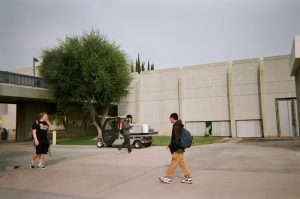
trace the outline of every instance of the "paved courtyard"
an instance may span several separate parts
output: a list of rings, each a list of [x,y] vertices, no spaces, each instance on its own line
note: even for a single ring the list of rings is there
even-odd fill
[[[192,173],[194,183],[190,185],[180,183],[181,173],[178,168],[172,184],[163,184],[159,182],[158,177],[163,175],[170,160],[170,152],[164,147],[152,147],[135,150],[130,155],[124,150],[119,154],[115,148],[103,148],[99,149],[94,146],[52,146],[52,157],[48,156],[47,169],[30,169],[28,164],[33,148],[30,142],[0,144],[0,197],[4,199],[41,199],[68,199],[72,198],[79,199],[99,198],[106,199],[135,199],[146,198],[157,199],[178,198],[213,199],[217,198],[236,199],[247,198],[298,199],[300,195],[300,140],[276,141],[256,141],[220,143],[194,147],[185,153]]]

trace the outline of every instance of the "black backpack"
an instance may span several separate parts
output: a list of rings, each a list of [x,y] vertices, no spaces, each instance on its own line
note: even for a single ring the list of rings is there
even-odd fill
[[[185,149],[191,147],[192,143],[193,137],[189,131],[183,127],[182,129],[181,140],[181,146]]]

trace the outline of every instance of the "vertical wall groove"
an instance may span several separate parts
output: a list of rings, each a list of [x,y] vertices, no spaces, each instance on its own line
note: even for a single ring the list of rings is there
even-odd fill
[[[232,74],[232,65],[231,61],[228,65],[228,74],[227,72],[228,78],[228,95],[229,107],[230,121],[231,133],[231,137],[235,138],[237,137],[235,121],[234,108],[234,102],[233,97],[234,99],[233,92]]]
[[[265,98],[264,81],[264,66],[263,59],[260,59],[259,64],[259,80],[260,96],[260,103],[261,107],[260,107],[262,119],[262,125],[263,129],[262,133],[262,137],[264,137],[265,132],[267,132],[266,127],[266,121],[265,104]]]

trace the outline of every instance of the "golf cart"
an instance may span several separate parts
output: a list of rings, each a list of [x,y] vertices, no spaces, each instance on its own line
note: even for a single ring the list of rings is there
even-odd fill
[[[103,138],[102,140],[98,139],[97,142],[97,147],[100,148],[105,146],[103,145],[110,146],[116,146],[122,144],[124,140],[122,133],[121,134],[122,130],[120,128],[122,121],[126,118],[116,117],[107,117],[105,120],[102,132],[102,136]],[[158,132],[154,132],[154,130],[153,129],[149,129],[149,125],[147,124],[139,125],[141,124],[133,124],[133,126],[130,130],[130,144],[135,148],[149,147],[152,143],[152,135],[158,134]]]

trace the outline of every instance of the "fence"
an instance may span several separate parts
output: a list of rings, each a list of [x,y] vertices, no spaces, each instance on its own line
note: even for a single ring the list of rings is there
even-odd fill
[[[35,77],[27,75],[20,74],[8,72],[6,71],[0,71],[0,83],[14,84],[19,85],[29,86],[41,88],[45,88],[45,85],[42,79],[38,77]]]

